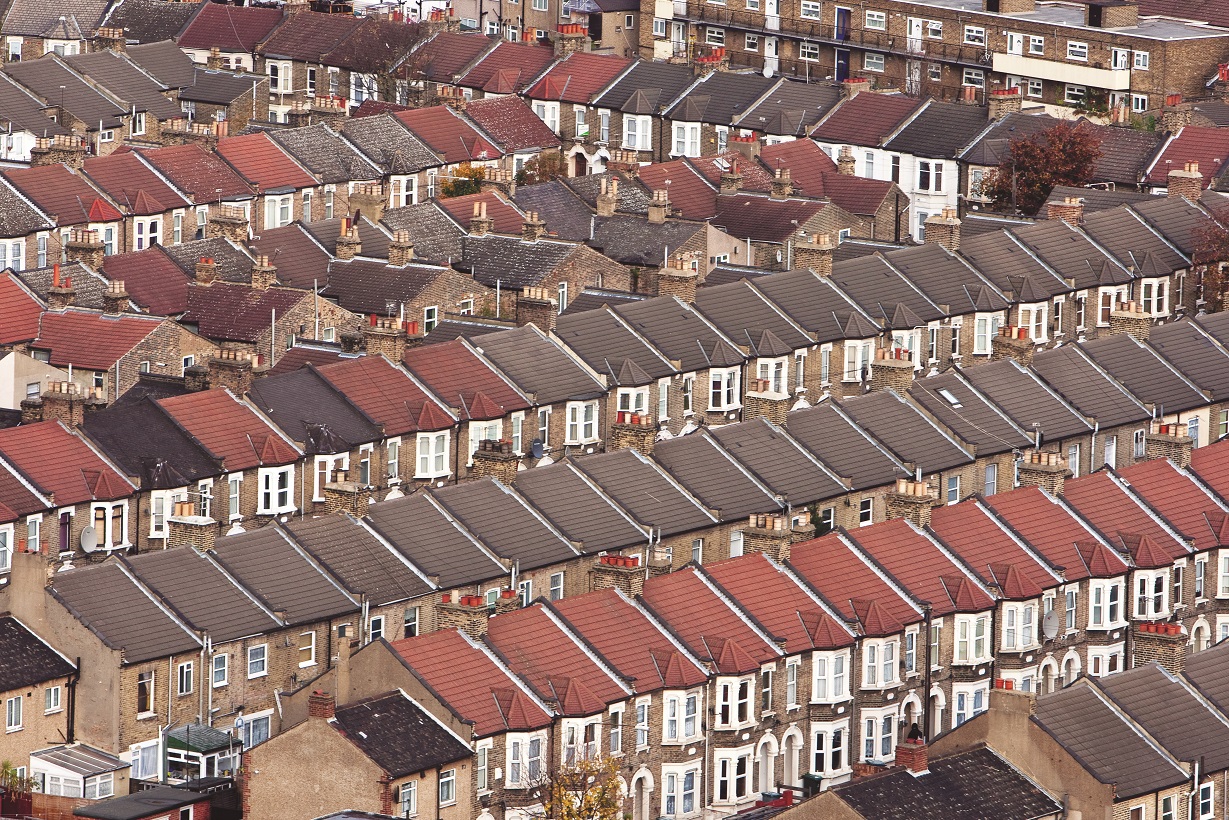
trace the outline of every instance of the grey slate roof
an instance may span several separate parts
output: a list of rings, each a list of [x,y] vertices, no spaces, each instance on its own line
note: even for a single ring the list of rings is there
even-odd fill
[[[987,127],[986,108],[930,100],[925,107],[884,146],[885,150],[924,157],[953,159]]]
[[[693,497],[669,479],[664,471],[635,450],[627,449],[575,459],[574,464],[616,502],[639,522],[652,527],[660,527],[664,535],[672,535],[711,526],[716,521]]]
[[[58,105],[62,96],[65,109],[75,118],[87,124],[87,129],[96,129],[101,120],[103,127],[118,127],[121,123],[120,117],[126,113],[124,108],[114,103],[67,68],[61,58],[53,54],[36,60],[7,64],[3,71],[51,105]]]
[[[564,562],[576,557],[577,551],[510,489],[493,479],[461,483],[434,491],[435,499],[483,541],[484,545],[500,557],[517,561],[522,571]]]
[[[381,171],[327,125],[321,123],[314,125],[290,129],[270,131],[271,137],[297,160],[327,184],[343,183],[348,181],[379,180],[382,176]]]
[[[720,125],[730,125],[779,81],[766,78],[757,74],[742,74],[730,72],[715,72],[708,75],[665,112],[665,116],[673,121],[702,122]]]
[[[200,68],[196,68],[188,83],[178,92],[180,100],[224,106],[229,105],[245,95],[250,95],[253,90],[253,75]]]
[[[134,574],[195,629],[208,632],[215,642],[227,642],[277,629],[282,626],[271,614],[263,609],[221,571],[217,565],[193,549],[169,549],[149,552],[123,559]]]
[[[818,276],[807,269],[799,268],[791,271],[776,273],[756,278],[754,283],[756,288],[763,293],[807,331],[816,335],[816,342],[821,343],[850,338],[869,338],[879,335],[881,330],[866,313],[827,278]]]
[[[1229,664],[1229,642],[1221,642],[1201,652],[1192,653],[1186,660],[1184,676],[1188,682],[1225,714],[1229,714],[1229,675],[1225,674],[1226,664]]]
[[[1181,375],[1168,366],[1156,353],[1126,333],[1096,339],[1082,344],[1081,349],[1143,402],[1158,405],[1163,414],[1180,412],[1207,404],[1209,400]]]
[[[16,618],[10,615],[1,615],[0,620],[0,656],[6,660],[0,667],[0,693],[12,691],[71,674],[74,668],[73,664],[55,650]]]
[[[1089,684],[1082,682],[1037,699],[1035,719],[1059,744],[1072,753],[1098,781],[1115,785],[1116,798],[1131,798],[1180,784],[1187,779],[1185,772],[1166,755],[1155,748],[1114,708]]]
[[[1214,401],[1222,401],[1229,396],[1229,355],[1222,346],[1200,330],[1200,325],[1190,321],[1180,321],[1157,326],[1149,334],[1148,345],[1156,350],[1177,369],[1200,389],[1210,393]]]
[[[543,239],[536,242],[527,242],[517,237],[488,234],[484,236],[467,236],[462,243],[463,250],[461,259],[454,261],[454,267],[471,273],[476,281],[492,289],[498,282],[502,288],[520,288],[536,286],[556,272],[576,251],[577,246],[571,242]]]
[[[470,747],[402,693],[399,691],[364,700],[337,710],[333,722],[357,747],[391,777],[396,778],[433,769],[471,756]]]
[[[483,582],[506,575],[508,570],[478,544],[424,495],[418,494],[370,506],[369,517],[376,530],[399,551],[426,573],[439,576],[439,586],[445,589]]]
[[[1032,369],[1057,392],[1085,416],[1097,420],[1101,429],[1151,419],[1152,413],[1142,403],[1102,372],[1081,353],[1080,346],[1066,345],[1059,348],[1039,352],[1034,357]],[[1049,435],[1044,429],[1042,435]]]
[[[840,90],[835,83],[800,83],[786,80],[781,82],[756,105],[742,115],[737,122],[738,127],[772,135],[805,137],[811,127],[840,100]]]
[[[1005,310],[1009,304],[978,271],[973,270],[958,257],[936,243],[927,243],[917,247],[893,251],[885,255],[887,260],[935,304],[949,306],[952,315]]]
[[[293,440],[305,446],[307,454],[347,452],[361,444],[380,441],[383,437],[382,428],[368,417],[310,365],[294,371],[266,377],[255,381],[248,396],[251,402]]]
[[[189,57],[170,40],[156,37],[155,41],[129,46],[126,52],[129,59],[165,86],[174,89],[192,85],[199,71]],[[186,7],[192,11],[196,10],[196,5],[164,0],[125,0],[121,5],[113,7],[113,11],[129,6],[135,2],[142,2],[146,5],[173,7],[180,10]],[[250,91],[250,79],[249,75],[248,90]]]
[[[703,431],[694,434],[658,442],[653,451],[653,459],[708,508],[717,511],[722,522],[736,520],[751,514],[778,510],[782,506],[775,500],[773,492],[744,467],[709,434]]]
[[[1018,448],[1028,448],[1033,440],[992,403],[974,389],[954,371],[915,380],[908,391],[909,396],[964,441],[973,444],[978,455],[1006,452]]]
[[[567,178],[560,180],[565,184],[592,209],[596,209],[596,199],[600,192],[602,179],[606,179],[608,184],[611,179],[619,178],[616,200],[616,209],[618,213],[639,214],[647,214],[648,206],[651,196],[644,186],[621,172],[608,172],[604,174],[596,174]]]
[[[908,472],[902,464],[857,425],[852,423],[830,402],[792,412],[787,417],[787,429],[791,437],[842,478],[849,479],[853,490],[892,484],[897,478],[908,476]]]
[[[285,621],[290,624],[310,623],[358,611],[359,605],[291,544],[280,525],[270,524],[254,531],[220,537],[215,541],[215,554],[225,569],[272,611],[285,613]]]
[[[1058,816],[1063,807],[1025,775],[989,748],[979,747],[972,750],[929,761],[927,773],[916,775],[903,767],[892,768],[882,775],[848,782],[835,788],[835,793],[862,816],[879,820],[970,820],[993,817],[997,820],[1031,820]]]
[[[1132,280],[1130,273],[1095,246],[1082,234],[1061,220],[1050,220],[1015,229],[1014,234],[1049,266],[1065,279],[1074,279],[1077,289],[1082,289],[1112,284],[1123,284]]]
[[[580,543],[583,553],[590,554],[607,550],[615,550],[647,543],[649,534],[632,520],[568,460],[560,464],[540,466],[518,473],[515,489],[572,541]]]
[[[1216,312],[1195,317],[1194,321],[1198,323],[1200,327],[1224,346],[1229,347],[1229,312]]]
[[[57,26],[62,18],[66,20],[71,30],[76,30],[84,37],[91,37],[100,23],[110,0],[64,0],[64,2],[48,3],[43,0],[12,0],[2,26],[5,35],[39,37]]]
[[[391,240],[390,233],[381,225],[372,221],[365,215],[360,215],[353,224],[357,228],[361,245],[361,256],[370,259],[387,259],[389,244]],[[335,217],[330,219],[302,222],[302,226],[318,243],[332,254],[336,254],[336,242],[341,232],[341,217]]]
[[[1197,230],[1214,223],[1205,212],[1179,197],[1154,197],[1149,200],[1133,204],[1131,208],[1139,214],[1188,257],[1193,253],[1197,244]]]
[[[221,460],[212,454],[197,440],[171,419],[162,407],[147,396],[123,401],[91,415],[82,423],[91,439],[129,475],[137,477],[142,489],[167,489],[181,487],[190,482],[218,475],[223,471]]]
[[[1166,275],[1190,267],[1190,260],[1185,258],[1159,236],[1130,208],[1119,208],[1085,215],[1083,230],[1109,252],[1123,265],[1136,269],[1137,275],[1146,276]]]
[[[599,217],[594,219],[594,234],[588,244],[614,260],[626,265],[657,267],[663,266],[667,250],[679,248],[699,232],[707,230],[706,223],[672,219],[660,224],[651,223],[645,218],[631,215],[617,214],[612,217]],[[620,195],[624,189],[620,185]]]
[[[366,595],[373,605],[381,606],[429,594],[433,587],[398,552],[392,549],[349,515],[327,515],[316,518],[294,519],[285,526],[299,545],[308,552],[354,596]]]
[[[1038,423],[1044,436],[1049,439],[1058,439],[1090,433],[1093,427],[1072,407],[1033,373],[1011,358],[998,361],[984,363],[961,371],[964,377],[991,400],[997,408],[1007,415],[1021,428],[1027,432],[1034,431],[1033,423]]]
[[[775,356],[782,353],[765,350],[764,335],[766,330],[792,350],[809,348],[815,343],[799,326],[784,315],[750,283],[743,281],[703,288],[698,291],[695,304],[714,325],[739,345],[747,347],[752,355]]]
[[[196,264],[202,256],[211,258],[215,261],[217,277],[225,281],[243,283],[250,283],[253,260],[243,249],[223,237],[195,240],[179,244],[162,246],[165,253],[190,277],[194,277]]]
[[[619,378],[623,362],[631,360],[651,380],[673,375],[676,371],[668,359],[655,349],[642,337],[633,332],[615,312],[607,308],[588,311],[568,311],[558,317],[555,332],[560,339],[592,369],[608,377],[608,384],[626,386]]]
[[[786,498],[790,504],[797,506],[844,495],[848,490],[841,481],[818,463],[814,456],[780,428],[763,418],[754,421],[717,427],[712,430],[713,437],[734,457],[776,493]]]
[[[582,400],[598,398],[605,395],[605,387],[581,366],[554,341],[548,338],[534,326],[528,326],[481,335],[470,340],[485,355],[524,393],[534,394],[537,404],[544,405],[567,400]]]
[[[14,131],[25,130],[37,136],[67,135],[69,130],[52,119],[45,113],[48,106],[6,74],[0,73],[0,124],[9,124]]]
[[[107,279],[89,270],[78,262],[59,265],[60,275],[71,279],[74,292],[73,306],[101,309],[105,306],[103,297],[109,284]],[[45,267],[24,270],[16,274],[29,289],[45,300],[55,279],[55,267]]]
[[[74,69],[102,87],[124,103],[127,109],[135,108],[138,112],[145,111],[160,120],[181,117],[182,111],[177,103],[163,95],[164,86],[142,71],[124,55],[107,50],[65,57],[65,61]]]
[[[165,0],[121,0],[112,5],[103,20],[104,25],[124,29],[125,39],[139,43],[153,43],[161,41],[173,46],[171,42],[187,24],[198,7],[196,3],[172,2]]]
[[[599,288],[585,288],[581,293],[570,298],[568,306],[563,315],[593,311],[604,307],[642,301],[649,297],[645,295]]]
[[[133,664],[177,654],[199,650],[201,642],[186,627],[156,602],[130,578],[118,562],[108,562],[101,565],[82,567],[55,575],[51,593],[80,621],[91,629],[109,647],[122,650],[125,664]]]
[[[657,113],[657,107],[669,104],[695,80],[693,73],[685,66],[653,61],[639,61],[591,104],[596,108],[629,113]],[[639,98],[649,100],[655,108],[652,112],[630,111],[627,104],[640,91]]]
[[[400,268],[389,266],[386,261],[357,258],[350,260],[332,260],[328,267],[328,284],[321,289],[323,294],[335,300],[344,308],[353,312],[386,314],[389,301],[396,303],[409,302],[447,271],[443,268],[422,264],[411,264]]]
[[[713,366],[730,366],[744,361],[746,357],[722,335],[701,318],[692,307],[672,297],[660,297],[620,306],[615,311],[673,361],[679,361],[683,372],[701,371]]]
[[[371,160],[382,168],[387,174],[412,174],[429,168],[441,166],[445,163],[398,120],[389,114],[348,119],[342,127],[342,134]]]
[[[961,238],[960,253],[990,281],[1003,292],[1010,292],[1014,301],[1022,301],[1022,294],[1031,293],[1040,299],[1048,300],[1054,296],[1072,291],[1071,287],[1027,249],[1012,232],[996,230]]]
[[[1069,186],[1054,186],[1046,203],[1063,203],[1066,197],[1077,197],[1084,201],[1084,212],[1086,216],[1094,212],[1115,208],[1123,205],[1155,199],[1155,195],[1132,190],[1108,190],[1101,188],[1085,188]],[[1044,205],[1040,213],[1045,213]]]
[[[903,462],[915,465],[925,473],[937,472],[972,462],[973,456],[944,433],[917,410],[891,390],[883,390],[847,399],[841,405],[842,410],[886,447]]]
[[[907,279],[891,267],[881,255],[875,255],[834,264],[832,280],[868,314],[876,320],[885,320],[895,329],[896,323],[891,322],[898,312],[897,305],[904,305],[921,324],[945,318],[946,314],[931,300]],[[954,315],[960,315],[960,311],[953,305]]]
[[[416,259],[447,265],[461,257],[463,250],[462,238],[466,236],[466,229],[457,223],[446,210],[433,201],[420,204],[387,209],[380,220],[391,231],[408,230],[414,242]]]
[[[517,207],[525,211],[537,212],[551,234],[560,238],[573,241],[585,241],[589,239],[593,214],[588,205],[561,181],[556,180],[528,186],[518,186],[513,199]]]

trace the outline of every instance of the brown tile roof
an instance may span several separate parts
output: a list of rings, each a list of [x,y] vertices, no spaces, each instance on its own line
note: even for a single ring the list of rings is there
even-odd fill
[[[632,61],[622,57],[586,52],[574,52],[547,72],[532,86],[524,92],[527,97],[535,99],[587,104],[594,94],[602,90],[625,70],[632,65]]]
[[[180,48],[206,50],[215,45],[224,51],[254,52],[257,44],[266,37],[282,22],[284,16],[281,8],[268,8],[209,3],[201,3],[199,11],[179,36],[177,41]]]
[[[393,642],[393,649],[433,691],[453,713],[474,725],[475,736],[481,738],[509,731],[524,731],[542,728],[551,724],[552,717],[518,680],[484,648],[457,631],[449,629]]]
[[[189,280],[182,270],[165,252],[160,245],[146,250],[109,256],[104,259],[103,271],[108,279],[123,281],[131,301],[153,314],[163,316],[174,316],[186,309],[189,286]]]
[[[261,234],[253,240],[250,246],[256,254],[267,256],[276,268],[279,281],[298,288],[311,289],[314,285],[322,287],[327,284],[329,263],[332,259],[330,252],[312,237],[302,224],[297,222],[278,228],[263,230]]]
[[[64,227],[91,222],[109,222],[121,219],[122,215],[106,198],[102,193],[87,182],[85,177],[63,165],[50,165],[38,167],[8,169],[2,172],[6,179],[18,189],[40,209],[56,220],[57,225]]]
[[[718,212],[716,187],[684,158],[641,167],[638,178],[649,190],[667,190],[671,208],[677,210],[685,219],[705,220],[716,216]]]
[[[876,146],[923,103],[915,98],[894,94],[860,93],[832,109],[810,134],[813,139],[827,143]]]
[[[279,146],[266,132],[224,138],[218,142],[217,152],[259,191],[288,187],[299,188],[312,187],[317,184],[317,180]]]
[[[38,337],[40,330],[40,320],[44,307],[30,290],[13,273],[5,273],[0,279],[0,343],[7,344],[32,340]]]
[[[343,14],[328,14],[313,12],[305,12],[287,16],[258,47],[258,53],[270,58],[283,58],[321,64],[325,54],[334,48],[363,23],[363,19]]]
[[[58,366],[72,365],[76,367],[94,370],[107,370],[139,343],[161,326],[161,319],[130,314],[118,315],[104,315],[99,313],[69,308],[63,312],[48,312],[43,315],[39,337],[31,346],[36,349],[49,351],[51,364]]]
[[[159,400],[159,404],[184,428],[211,452],[223,460],[225,469],[229,471],[244,470],[259,466],[277,466],[296,462],[301,455],[296,447],[285,439],[267,422],[227,390],[215,389]]]
[[[487,204],[487,214],[494,224],[494,232],[502,234],[519,235],[525,218],[523,213],[514,205],[492,191],[485,191],[477,194],[471,194],[439,200],[435,205],[443,209],[463,226],[468,226],[473,213],[473,205],[480,202]]]
[[[1187,162],[1197,162],[1203,175],[1203,187],[1207,188],[1218,176],[1229,160],[1229,130],[1211,127],[1185,126],[1171,139],[1147,170],[1144,181],[1157,186],[1167,186],[1169,170],[1182,170]]]
[[[502,41],[459,78],[457,86],[499,93],[519,93],[542,73],[555,59],[553,48],[536,44],[513,43]]]
[[[404,371],[396,367],[380,356],[365,356],[319,367],[321,374],[375,421],[384,426],[385,435],[394,436],[416,431],[448,429],[454,422],[443,408],[431,397]]]
[[[87,176],[116,202],[135,215],[155,215],[172,209],[188,207],[188,202],[131,152],[117,152],[104,157],[90,157],[85,160],[84,169]]]
[[[515,411],[528,409],[530,404],[525,396],[501,376],[494,366],[481,356],[467,343],[459,339],[425,347],[407,349],[403,362],[430,389],[448,405],[458,409],[463,420],[501,417]],[[491,405],[495,415],[475,414],[478,397],[482,397],[484,406]]]
[[[133,494],[135,488],[80,437],[71,432],[58,421],[48,421],[0,430],[0,454],[24,474],[43,494],[54,493],[56,505],[62,506],[97,500],[113,500],[125,498]]]
[[[498,142],[505,151],[510,152],[537,149],[557,148],[562,144],[560,140],[541,119],[536,116],[526,103],[518,97],[509,95],[473,101],[466,106],[465,114],[477,123],[484,132]]]
[[[322,56],[320,62],[325,65],[338,67],[365,74],[387,74],[396,69],[407,57],[419,38],[419,28],[410,22],[401,22],[373,17],[367,17],[334,47]]]
[[[393,115],[404,124],[432,150],[444,158],[449,164],[473,161],[494,160],[503,155],[502,151],[488,140],[465,119],[448,106],[438,106],[397,112]]]
[[[304,299],[312,299],[312,295],[301,290],[283,287],[256,288],[249,285],[224,282],[216,282],[209,285],[189,285],[186,298],[186,309],[179,321],[196,325],[198,334],[214,340],[256,342],[278,316],[284,316]]]
[[[178,146],[171,146],[139,152],[141,156],[169,179],[176,187],[190,195],[196,204],[214,203],[226,198],[250,198],[254,196],[253,189],[220,157],[194,144]],[[205,2],[204,7],[217,5]]]
[[[798,199],[774,199],[764,196],[748,194],[722,195],[717,198],[717,210],[711,223],[737,239],[748,239],[767,242],[783,242],[797,231],[799,227],[820,213],[828,204],[822,201]]]

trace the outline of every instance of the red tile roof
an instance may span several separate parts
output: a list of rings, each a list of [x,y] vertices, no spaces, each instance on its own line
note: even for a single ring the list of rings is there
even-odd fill
[[[179,321],[197,324],[198,333],[210,339],[217,340],[255,342],[267,331],[277,316],[284,316],[304,299],[313,298],[309,292],[283,287],[256,288],[246,284],[215,282],[210,285],[188,285],[186,311]]]
[[[8,344],[32,340],[39,335],[39,320],[44,308],[37,298],[24,285],[15,275],[10,273],[0,277],[0,344]]]
[[[637,693],[643,693],[662,688],[686,688],[702,684],[707,678],[705,671],[678,649],[657,623],[651,620],[625,596],[616,590],[610,589],[561,600],[555,603],[556,609],[576,631],[622,675],[631,679]]]
[[[460,340],[406,350],[404,363],[430,389],[448,405],[459,410],[462,419],[487,419],[498,418],[515,411],[529,409],[530,403],[485,360]]]
[[[56,506],[72,505],[93,500],[113,500],[128,497],[136,489],[80,438],[57,421],[48,421],[0,430],[0,454],[18,469],[45,494],[54,493]]]
[[[495,160],[504,153],[484,137],[450,107],[442,105],[397,112],[393,115],[409,128],[414,134],[450,164],[472,161]]]
[[[993,494],[986,499],[987,506],[1056,568],[1063,571],[1066,581],[1077,581],[1089,577],[1108,577],[1126,572],[1128,566],[1119,556],[1106,552],[1086,526],[1049,496],[1038,488],[1021,488],[1009,492]],[[1096,567],[1090,565],[1089,556],[1095,560]],[[1086,545],[1083,549],[1076,545]]]
[[[319,367],[322,375],[373,420],[384,427],[385,435],[392,436],[423,430],[436,430],[447,429],[455,423],[435,401],[404,371],[396,367],[380,356],[365,356]]]
[[[931,602],[934,614],[942,616],[955,612],[972,612],[993,608],[994,599],[974,583],[963,568],[948,557],[928,538],[913,528],[903,519],[894,519],[849,533],[850,538],[867,552],[904,587],[915,600]]]
[[[450,629],[394,642],[391,646],[431,688],[456,715],[473,723],[476,736],[481,738],[509,731],[522,731],[545,728],[553,719],[486,650],[474,644],[459,632]]]
[[[587,104],[596,93],[602,90],[625,71],[633,62],[625,58],[588,52],[575,52],[553,67],[525,92],[525,96],[535,99]]]
[[[825,175],[836,174],[837,165],[811,139],[799,139],[763,147],[759,158],[772,173],[778,168],[790,170],[795,191],[811,197],[821,197],[825,195]]]
[[[1225,510],[1187,475],[1167,459],[1154,459],[1138,463],[1121,471],[1121,476],[1131,483],[1132,489],[1140,496],[1172,526],[1193,543],[1196,551],[1229,545],[1219,542],[1214,528],[1221,523]]]
[[[363,23],[364,19],[344,14],[330,14],[314,12],[304,12],[288,16],[259,47],[259,52],[269,57],[284,58],[316,63],[321,62],[323,55],[334,48]]]
[[[268,376],[297,370],[309,363],[318,366],[337,362],[344,357],[339,348],[326,348],[314,346],[303,346],[297,345],[279,356],[273,367],[269,369]]]
[[[285,18],[280,8],[245,7],[202,2],[200,10],[179,36],[177,42],[180,48],[207,50],[214,45],[225,51],[253,52],[257,44],[269,34]]]
[[[79,368],[94,370],[107,370],[162,324],[162,319],[128,314],[117,316],[69,308],[63,312],[48,312],[43,315],[39,337],[31,347],[50,352],[50,363],[58,367],[72,365]]]
[[[415,56],[421,74],[434,82],[447,85],[452,83],[454,77],[485,52],[493,48],[494,44],[490,38],[478,32],[467,33],[440,31],[420,46]]]
[[[1188,551],[1184,544],[1166,531],[1165,527],[1154,518],[1152,514],[1113,481],[1109,472],[1098,472],[1067,481],[1064,488],[1063,498],[1098,530],[1119,552],[1133,552],[1139,536],[1145,536],[1168,553],[1167,565],[1174,558],[1187,555]]]
[[[157,400],[163,409],[214,456],[222,460],[226,471],[244,470],[260,466],[279,466],[295,462],[300,455],[295,447],[280,436],[273,427],[227,390],[214,389]]]
[[[824,175],[824,195],[833,203],[851,213],[862,215],[874,215],[891,192],[894,184],[888,181],[867,179],[862,177],[836,174]],[[902,199],[902,208],[907,206]]]
[[[641,167],[638,172],[639,180],[651,190],[667,190],[671,207],[680,211],[685,219],[703,220],[711,218],[717,213],[717,191],[704,177],[685,160],[680,159]]]
[[[302,188],[316,186],[317,180],[300,165],[266,133],[261,132],[241,136],[227,137],[218,141],[217,152],[233,166],[238,173],[261,191],[285,187]]]
[[[1229,499],[1229,438],[1192,450],[1191,468],[1199,478],[1223,499]]]
[[[771,190],[772,173],[759,164],[734,151],[728,151],[723,155],[717,156],[690,158],[687,162],[695,168],[715,187],[719,187],[722,174],[728,169],[737,171],[741,177],[740,190],[767,192]]]
[[[2,173],[6,178],[40,209],[49,215],[61,228],[91,222],[108,222],[122,219],[122,215],[105,197],[100,191],[89,184],[83,176],[61,164],[34,167],[5,169]]]
[[[1229,161],[1229,129],[1210,127],[1186,126],[1167,144],[1145,176],[1143,181],[1160,186],[1166,186],[1168,174],[1171,170],[1182,170],[1187,162],[1197,162],[1203,177],[1203,188],[1208,187]]]
[[[252,197],[253,189],[226,162],[216,155],[195,144],[171,146],[138,152],[141,157],[164,175],[178,188],[191,195],[196,204],[219,202],[220,198],[237,197]]]
[[[979,502],[967,501],[963,503],[942,506],[932,512],[931,528],[947,546],[987,585],[997,585],[1007,573],[993,568],[1012,567],[1011,582],[1018,585],[1026,584],[1030,589],[1054,588],[1060,581],[1059,577],[1033,553],[1011,536],[1008,530]],[[1017,575],[1022,576],[1027,582],[1017,579]],[[1030,594],[1022,597],[1035,597]]]
[[[558,148],[563,144],[550,128],[518,97],[509,95],[478,100],[468,104],[465,112],[485,133],[498,142],[505,151],[512,152],[533,149]]]
[[[108,279],[123,281],[131,300],[152,314],[162,316],[178,315],[186,309],[189,279],[182,270],[167,254],[160,245],[146,250],[109,256],[105,258],[102,270]]]
[[[92,157],[85,160],[84,169],[87,176],[110,197],[131,214],[147,216],[178,208],[185,208],[189,203],[181,195],[165,182],[132,152],[117,152],[104,157]]]
[[[855,606],[856,602],[877,601],[882,614],[878,630],[863,622],[864,633],[873,637],[898,633],[907,625],[920,622],[923,618],[919,609],[884,577],[885,573],[864,553],[838,534],[832,534],[791,546],[789,564],[825,598],[848,621],[862,620],[863,613]]]
[[[564,715],[590,715],[604,710],[608,704],[624,700],[629,693],[614,676],[613,671],[606,668],[563,626],[556,616],[539,603],[523,609],[503,614],[490,620],[486,640],[506,662],[512,671],[526,681],[541,699],[559,701]]]
[[[473,207],[475,202],[485,202],[487,206],[487,215],[493,222],[495,232],[501,234],[520,235],[525,215],[514,205],[492,191],[483,192],[439,200],[438,204],[467,230],[473,215]]]
[[[555,58],[552,47],[503,41],[458,80],[458,84],[464,87],[486,90],[492,93],[519,93],[545,70]]]
[[[894,94],[859,93],[837,105],[812,131],[811,136],[820,142],[843,144],[876,146],[924,102],[915,98]]]
[[[823,626],[824,609],[784,568],[772,562],[762,554],[756,553],[703,566],[703,570],[775,639],[785,638],[785,651],[794,653],[809,649],[828,649],[852,645],[854,637],[848,631],[838,643],[829,645],[816,644],[816,629]]]
[[[775,646],[750,624],[745,614],[735,608],[734,603],[721,594],[695,569],[690,568],[647,579],[642,597],[643,602],[683,640],[694,655],[702,659],[715,661],[721,674],[744,674],[758,670],[761,664],[774,661],[779,654]]]

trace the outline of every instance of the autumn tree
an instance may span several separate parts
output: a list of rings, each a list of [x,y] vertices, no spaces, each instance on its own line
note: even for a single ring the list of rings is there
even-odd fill
[[[1214,220],[1199,228],[1194,229],[1192,236],[1194,244],[1192,263],[1200,274],[1201,297],[1204,301],[1204,309],[1208,312],[1215,312],[1228,308],[1229,296],[1225,266],[1229,263],[1229,207],[1213,212]]]
[[[559,767],[544,778],[536,792],[540,795],[541,809],[530,813],[536,818],[554,820],[623,820],[624,793],[617,760],[607,757],[593,758],[583,758]]]
[[[447,198],[479,193],[481,189],[481,183],[486,177],[485,169],[481,167],[475,167],[468,163],[463,163],[458,166],[451,179],[445,181],[441,187],[441,198]]]
[[[1008,154],[996,168],[987,174],[982,183],[982,194],[992,199],[995,208],[1021,212],[1030,216],[1036,214],[1045,203],[1054,187],[1061,185],[1081,187],[1091,181],[1097,160],[1102,156],[1100,139],[1091,129],[1063,121],[1045,130],[1011,140]]]
[[[567,160],[560,152],[543,153],[528,161],[517,174],[516,180],[518,184],[530,185],[541,182],[551,181],[567,175]]]

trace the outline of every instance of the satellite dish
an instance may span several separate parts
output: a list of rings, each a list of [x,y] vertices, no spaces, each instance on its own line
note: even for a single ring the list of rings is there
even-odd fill
[[[83,551],[87,553],[92,553],[97,549],[98,543],[97,530],[92,526],[86,526],[81,532],[79,536],[80,545]]]
[[[543,441],[539,438],[535,438],[531,443],[531,456],[536,459],[541,459],[544,454]]]
[[[1042,623],[1042,634],[1046,640],[1053,640],[1057,635],[1059,630],[1060,622],[1059,615],[1057,610],[1052,610],[1044,616]]]
[[[763,76],[766,78],[771,78],[773,75],[773,68],[769,65],[766,64],[763,69]]]

